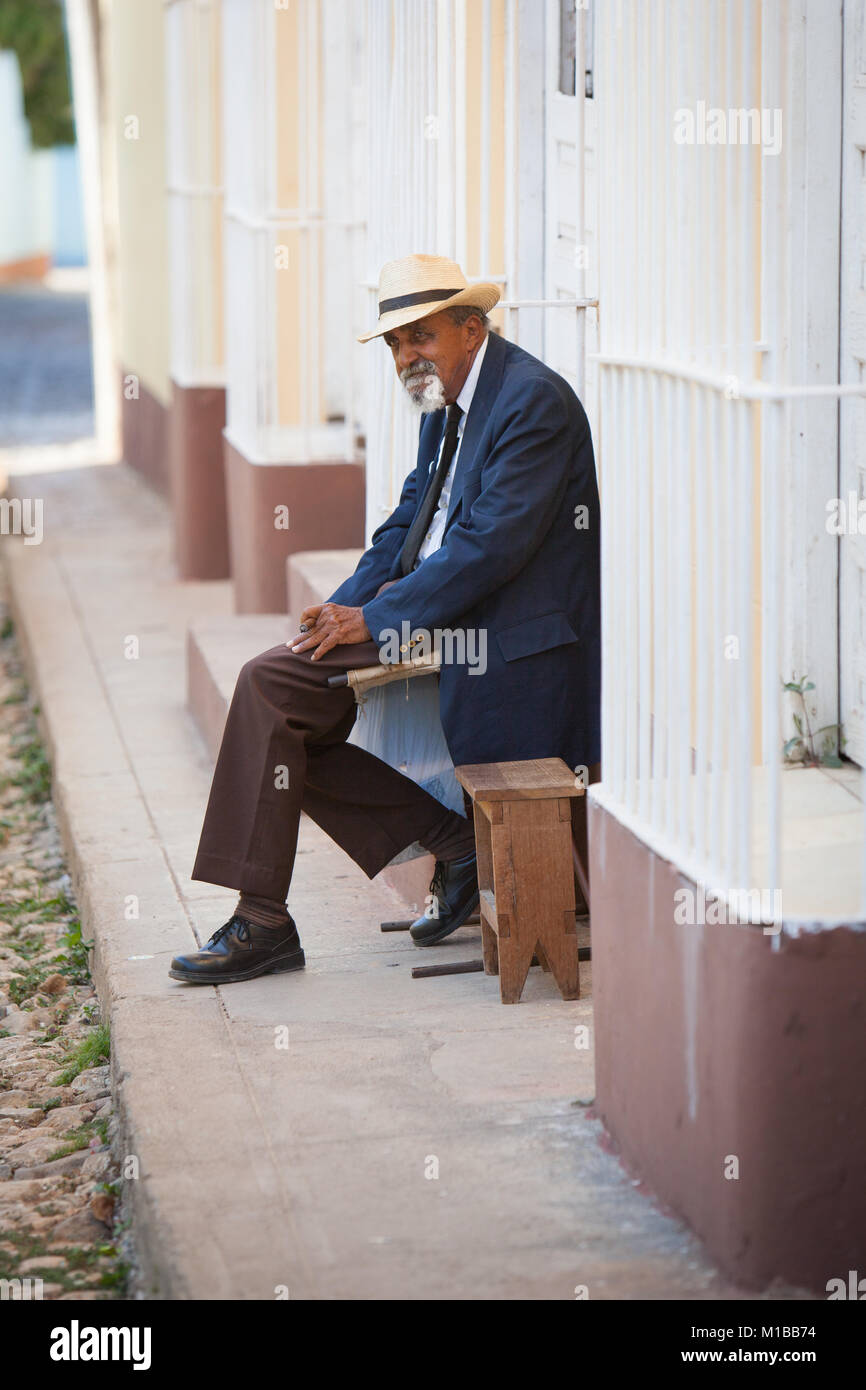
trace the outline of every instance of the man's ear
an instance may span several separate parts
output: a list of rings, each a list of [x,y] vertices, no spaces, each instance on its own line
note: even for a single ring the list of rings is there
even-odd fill
[[[470,331],[470,346],[474,348],[480,347],[481,343],[484,338],[484,329],[479,320],[475,316],[468,318],[465,325]]]

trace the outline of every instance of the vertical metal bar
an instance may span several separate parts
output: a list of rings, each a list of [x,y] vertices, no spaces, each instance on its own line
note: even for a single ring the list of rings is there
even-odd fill
[[[603,452],[604,464],[601,492],[601,547],[602,664],[602,770],[604,781],[609,782],[615,777],[616,763],[616,741],[613,724],[613,710],[609,692],[610,684],[614,679],[616,648],[613,638],[614,628],[614,614],[611,610],[616,567],[614,530],[607,501],[610,472],[612,467],[611,448],[614,425],[613,382],[613,368],[602,366],[600,370],[600,398],[602,427],[604,434]]]
[[[650,819],[653,826],[659,826],[662,817],[663,791],[662,777],[665,731],[663,718],[665,667],[663,644],[669,617],[664,608],[663,583],[664,549],[663,544],[663,516],[669,501],[663,490],[662,463],[668,449],[661,416],[661,381],[657,371],[650,375],[650,404],[648,432],[651,441],[650,510],[650,539],[652,554],[651,590],[652,596],[651,626],[652,704],[648,713],[652,722]]]
[[[307,154],[309,187],[309,201],[306,206],[321,211],[323,215],[309,231],[311,266],[305,289],[307,299],[308,329],[309,336],[304,345],[309,354],[312,367],[312,395],[310,413],[314,427],[318,427],[324,420],[320,324],[321,261],[325,231],[325,210],[323,206],[320,150],[322,117],[321,94],[321,66],[323,58],[322,28],[320,22],[320,8],[322,0],[308,0],[310,11],[309,33],[310,103],[309,116],[311,131]],[[306,456],[310,457],[309,445]]]
[[[626,691],[628,706],[626,737],[626,750],[629,810],[637,813],[640,734],[639,674],[641,658],[639,612],[639,588],[640,522],[639,503],[641,464],[641,453],[638,443],[638,433],[642,426],[639,410],[638,386],[640,374],[631,373],[631,381],[627,376],[624,415],[624,439],[623,462],[627,470],[623,480],[626,499],[627,537],[626,562],[627,590],[624,594],[628,661],[626,669]]]
[[[278,164],[276,134],[276,13],[273,7],[257,10],[257,57],[264,73],[262,98],[265,108],[257,110],[252,132],[265,131],[259,158],[263,162],[253,183],[249,209],[259,225],[249,231],[258,265],[258,308],[254,309],[253,330],[260,359],[254,366],[254,380],[249,392],[258,456],[267,456],[274,427],[279,419],[278,376],[278,341],[276,299],[274,291],[275,261],[274,256],[275,234],[266,221],[267,214],[277,203],[276,177]]]
[[[642,265],[641,242],[648,224],[654,190],[648,183],[648,163],[654,142],[653,115],[655,104],[650,89],[651,56],[649,42],[652,29],[647,6],[637,6],[633,15],[634,44],[632,54],[635,91],[633,144],[632,151],[634,180],[631,186],[634,190],[636,205],[632,234],[633,260],[633,315],[637,338],[637,350],[642,353],[646,352],[651,338],[650,321],[652,317],[650,296],[642,292]]]
[[[298,131],[297,162],[299,174],[299,199],[304,222],[295,230],[295,243],[299,263],[296,272],[300,282],[297,298],[300,312],[299,338],[300,422],[303,433],[303,447],[305,454],[309,455],[310,439],[310,424],[309,407],[312,373],[309,358],[309,238],[308,215],[310,208],[310,157],[309,100],[311,55],[309,29],[309,14],[310,0],[302,0],[297,4],[298,26],[298,40],[297,59],[298,84],[296,92]],[[290,227],[287,235],[293,235]],[[275,51],[271,56],[275,62]]]
[[[576,102],[575,113],[576,170],[576,233],[579,252],[575,281],[576,297],[581,299],[586,297],[586,275],[584,250],[586,246],[585,190],[586,180],[586,165],[584,52],[585,38],[583,14],[578,12],[576,23],[575,81]],[[577,371],[578,396],[584,402],[586,391],[586,310],[580,307],[577,311],[576,327]]]
[[[624,462],[628,436],[624,423],[626,391],[623,368],[613,368],[615,388],[609,428],[608,447],[609,472],[608,497],[611,531],[615,538],[613,552],[615,556],[609,575],[609,588],[611,592],[611,608],[612,630],[620,635],[616,643],[616,659],[613,672],[612,699],[615,703],[615,770],[614,794],[622,805],[626,805],[628,771],[627,748],[628,702],[629,692],[627,686],[627,643],[623,639],[625,613],[627,602],[627,548],[629,537],[625,505],[615,523],[612,516],[614,499],[624,498],[628,483]]]
[[[708,636],[711,630],[708,572],[712,559],[710,548],[712,544],[710,493],[707,479],[708,459],[708,432],[707,421],[709,394],[707,388],[695,388],[695,453],[694,472],[696,536],[694,546],[696,605],[694,668],[696,684],[695,757],[695,797],[692,818],[696,861],[703,866],[707,859],[708,737],[710,688],[707,654]],[[709,320],[705,315],[704,330]]]
[[[636,390],[636,416],[639,428],[639,441],[635,441],[634,454],[636,467],[633,485],[637,515],[636,560],[637,593],[634,597],[634,605],[637,610],[637,659],[635,692],[638,724],[637,799],[641,820],[648,818],[651,770],[650,760],[651,712],[651,655],[653,644],[650,604],[651,592],[650,541],[646,519],[649,513],[652,460],[649,446],[647,372],[637,373]]]
[[[517,257],[517,192],[516,188],[517,146],[516,113],[518,108],[516,47],[517,39],[517,0],[506,0],[505,85],[505,155],[506,171],[505,204],[506,224],[505,228],[506,292],[508,299],[515,299],[519,293],[516,273]],[[507,338],[516,342],[514,311],[509,308],[506,312],[505,333]]]
[[[682,511],[683,459],[685,450],[680,381],[668,378],[667,384],[670,462],[668,495],[670,520],[667,532],[667,603],[669,618],[664,640],[668,672],[666,713],[668,730],[669,764],[669,803],[667,833],[675,841],[680,828],[682,779],[681,774],[683,731],[680,718],[682,683],[691,676],[682,668],[680,655],[683,637],[681,624],[680,559],[684,542]]]
[[[724,692],[722,711],[722,753],[724,761],[724,799],[725,813],[722,843],[724,886],[731,887],[736,875],[736,838],[737,802],[736,797],[737,753],[735,742],[737,735],[736,707],[738,692],[736,664],[740,657],[742,638],[736,627],[736,589],[735,566],[730,557],[738,557],[739,531],[742,523],[736,514],[736,401],[728,399],[723,414],[723,431],[724,553],[729,558],[724,566],[724,638],[726,650]]]
[[[454,257],[463,268],[466,264],[467,248],[467,163],[466,156],[467,134],[467,90],[466,53],[467,27],[466,0],[453,0],[453,25],[452,46],[449,65],[453,73],[451,98],[455,119],[454,155],[453,170],[454,202]],[[482,165],[482,182],[484,170]]]
[[[483,0],[482,25],[481,104],[480,140],[481,154],[479,241],[479,266],[481,275],[491,270],[490,236],[490,182],[493,175],[491,156],[492,46],[492,0]]]
[[[787,490],[781,462],[781,439],[786,437],[784,418],[789,407],[776,402],[768,403],[764,435],[766,452],[762,460],[762,543],[766,550],[763,610],[764,614],[763,647],[764,656],[763,691],[765,739],[763,757],[767,767],[768,882],[764,886],[773,893],[781,888],[781,764],[780,653],[784,571],[781,535],[783,516],[781,501]]]
[[[753,682],[753,532],[754,502],[753,405],[741,401],[738,405],[739,427],[738,459],[740,488],[739,507],[742,562],[738,567],[737,580],[739,587],[742,636],[740,676],[740,741],[742,789],[739,822],[740,883],[744,890],[750,888],[753,796],[754,691]],[[740,215],[742,237],[738,281],[738,329],[741,345],[739,372],[746,381],[754,375],[754,345],[756,337],[754,317],[754,285],[755,257],[754,234],[754,165],[756,148],[747,142],[740,149]],[[742,103],[747,109],[760,108],[760,83],[756,82],[755,45],[759,38],[754,0],[743,0],[740,68],[744,90]]]
[[[739,205],[737,198],[736,159],[733,147],[729,142],[720,152],[724,169],[724,191],[722,199],[724,214],[723,269],[725,319],[724,344],[724,368],[734,378],[737,368],[737,250],[740,244]],[[736,791],[736,706],[738,691],[736,668],[729,648],[724,665],[724,697],[722,709],[722,745],[725,769],[724,784],[724,821],[721,847],[723,886],[731,887],[736,871],[735,849],[737,812]],[[734,484],[736,473],[735,405],[730,392],[723,415],[723,479],[725,530],[724,552],[729,557],[738,553],[738,524],[736,516]],[[722,91],[732,106],[739,94],[735,84],[736,38],[738,19],[736,4],[729,1],[725,8],[725,22],[722,28]],[[741,640],[736,628],[736,567],[729,560],[724,565],[724,638]]]
[[[692,500],[694,491],[695,457],[693,446],[693,418],[695,389],[689,382],[681,381],[679,385],[682,425],[680,477],[681,481],[679,505],[681,530],[679,588],[681,611],[680,660],[682,664],[678,718],[681,739],[680,782],[679,801],[680,805],[679,842],[689,852],[694,844],[694,820],[691,802],[693,787],[692,722],[692,700],[694,672],[692,626],[693,622],[693,592],[694,578],[692,558],[695,541],[695,530]]]
[[[709,760],[710,770],[707,800],[707,873],[721,882],[719,866],[723,781],[722,754],[723,738],[722,715],[726,693],[723,683],[724,655],[722,645],[723,623],[721,568],[726,551],[723,512],[720,459],[721,455],[721,403],[716,392],[709,392],[708,449],[708,498],[714,523],[707,541],[711,548],[708,588],[709,625],[706,640],[712,702],[709,741]]]
[[[454,165],[454,135],[453,104],[454,94],[453,71],[453,0],[437,0],[437,70],[439,138],[437,144],[438,171],[437,240],[439,253],[453,257],[455,228],[453,171]]]
[[[720,272],[720,196],[719,185],[721,181],[718,160],[705,158],[703,162],[707,175],[708,187],[706,201],[707,222],[708,272],[706,277],[709,298],[708,329],[709,352],[708,363],[713,370],[720,371],[722,366],[721,347],[724,294],[723,278]],[[715,37],[720,28],[719,0],[709,0],[710,6],[706,26],[705,91],[710,92],[712,79],[718,60]]]

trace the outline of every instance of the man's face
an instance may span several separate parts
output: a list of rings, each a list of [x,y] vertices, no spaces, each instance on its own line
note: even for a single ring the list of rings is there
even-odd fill
[[[447,312],[437,312],[408,325],[393,330],[384,335],[384,340],[392,353],[397,373],[413,404],[422,412],[433,411],[456,400],[469,372],[473,358],[486,333],[477,317],[470,317],[464,324],[457,324]]]

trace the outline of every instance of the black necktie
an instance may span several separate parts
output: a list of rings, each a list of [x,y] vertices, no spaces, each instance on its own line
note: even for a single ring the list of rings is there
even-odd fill
[[[400,560],[402,575],[408,575],[413,569],[422,544],[438,505],[444,483],[456,450],[458,439],[458,425],[462,410],[456,402],[448,407],[444,441],[438,465],[422,501],[420,508],[408,532],[401,551]]]

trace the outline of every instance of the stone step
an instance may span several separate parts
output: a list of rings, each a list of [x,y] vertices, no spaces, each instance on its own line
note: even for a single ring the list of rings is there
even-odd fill
[[[300,615],[308,606],[322,603],[355,569],[363,553],[361,549],[337,549],[329,550],[306,551],[288,557],[286,564],[288,603],[288,613]]]

